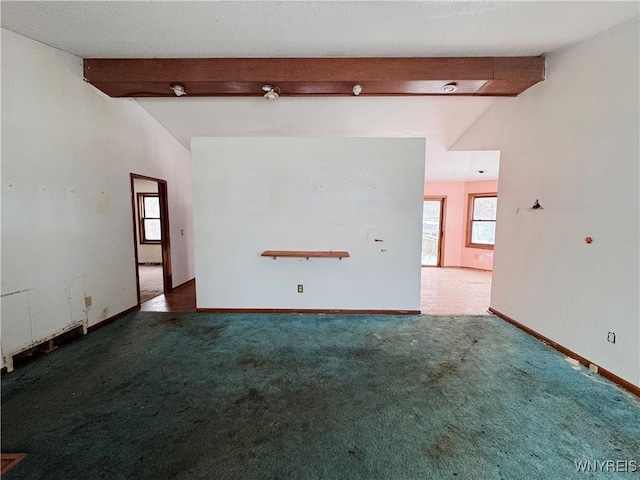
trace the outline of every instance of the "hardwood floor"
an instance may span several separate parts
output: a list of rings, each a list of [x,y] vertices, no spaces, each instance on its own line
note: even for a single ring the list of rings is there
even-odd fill
[[[432,315],[487,315],[490,299],[492,272],[460,268],[450,268],[422,267],[421,301],[421,313]]]
[[[138,265],[141,302],[143,303],[163,293],[163,265]]]
[[[0,475],[4,476],[7,472],[18,464],[26,455],[22,453],[14,454],[9,453],[9,454],[0,454],[1,466]]]
[[[196,301],[195,278],[176,289],[175,288],[173,293],[160,295],[148,301],[141,304],[141,311],[162,312],[196,312]]]

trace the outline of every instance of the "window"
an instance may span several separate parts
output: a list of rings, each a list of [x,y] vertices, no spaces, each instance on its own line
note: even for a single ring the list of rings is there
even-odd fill
[[[139,222],[140,240],[140,244],[157,244],[161,243],[160,204],[159,199],[159,195],[154,193],[138,193]]]
[[[495,241],[496,219],[497,194],[492,193],[486,194],[473,194],[469,195],[469,215],[466,247],[493,249]]]
[[[441,266],[442,234],[442,220],[444,208],[445,197],[425,197],[423,205],[422,253],[422,266]]]

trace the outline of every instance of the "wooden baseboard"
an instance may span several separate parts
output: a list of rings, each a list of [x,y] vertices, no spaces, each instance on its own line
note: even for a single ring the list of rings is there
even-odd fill
[[[537,339],[547,344],[567,356],[576,360],[587,368],[591,365],[597,365],[599,374],[628,391],[640,397],[640,387],[637,386],[609,371],[599,366],[593,362],[537,332],[534,330],[518,322],[506,315],[490,307],[488,310],[492,313]]]
[[[90,326],[87,328],[87,332],[90,333],[95,331],[129,314],[140,310],[140,304],[130,308],[126,310],[104,320],[100,322]]]
[[[346,314],[389,315],[419,315],[421,310],[361,310],[339,309],[272,309],[216,308],[197,308],[196,311],[200,313],[241,313],[245,314],[252,313],[262,314],[266,313],[289,314]]]
[[[195,278],[193,278],[173,288],[173,292],[187,287],[191,285],[191,284],[195,285]]]
[[[476,271],[491,272],[492,272],[492,269],[488,269],[477,267],[461,266],[460,269],[464,269]]]
[[[463,269],[477,271],[490,272],[494,271],[491,269],[486,269],[477,267],[461,266],[445,266],[425,265],[421,265],[422,268],[432,268],[453,269]]]

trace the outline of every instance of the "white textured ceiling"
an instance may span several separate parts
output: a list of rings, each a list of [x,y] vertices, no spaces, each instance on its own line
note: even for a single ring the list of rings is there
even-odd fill
[[[347,1],[331,2],[282,2],[150,1],[1,1],[2,27],[82,57],[236,57],[333,56],[475,56],[538,55],[581,40],[638,15],[638,2],[558,2],[440,1],[406,2],[394,1],[372,2]]]
[[[639,2],[499,2],[495,1],[417,2],[388,1],[384,2],[308,2],[122,1],[4,1],[0,2],[2,27],[81,57],[246,57],[359,56],[476,56],[539,55],[582,40],[639,15]],[[186,98],[177,99],[139,99],[139,103],[188,148],[191,136],[419,136],[427,138],[426,179],[434,181],[459,180],[483,180],[497,177],[499,154],[495,152],[447,152],[448,148],[492,102],[490,98],[457,97],[395,98],[281,98],[274,102],[253,98]],[[478,169],[487,170],[483,176],[477,173]]]

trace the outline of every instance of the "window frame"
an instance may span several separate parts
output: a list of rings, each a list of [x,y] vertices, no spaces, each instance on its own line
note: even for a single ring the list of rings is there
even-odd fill
[[[472,230],[473,222],[491,222],[496,223],[496,220],[473,220],[475,198],[496,198],[496,218],[497,216],[497,192],[489,192],[487,193],[471,193],[468,198],[467,219],[467,229],[465,246],[468,248],[475,248],[493,250],[494,248],[494,244],[481,244],[472,242]]]
[[[159,220],[161,224],[160,229],[161,235],[162,237],[162,221],[161,217],[162,213],[162,209],[160,203],[160,197],[159,193],[151,192],[137,192],[138,212],[139,242],[141,244],[152,244],[156,245],[162,243],[162,238],[159,240],[150,240],[146,238],[145,223],[145,219],[155,220],[155,219]],[[158,217],[145,217],[144,202],[145,197],[153,197],[158,198],[159,206],[159,211],[160,213]]]

